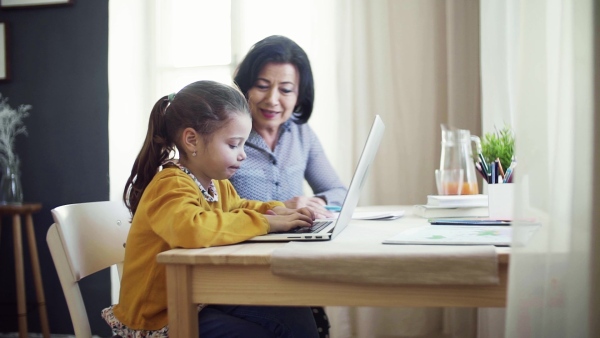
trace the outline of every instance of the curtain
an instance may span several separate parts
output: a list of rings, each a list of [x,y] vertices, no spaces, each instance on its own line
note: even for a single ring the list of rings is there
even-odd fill
[[[142,146],[146,131],[151,109],[160,96],[156,95],[154,89],[157,76],[155,61],[155,26],[151,20],[154,16],[154,8],[147,0],[122,0],[109,2],[109,150],[110,200],[117,200],[122,199],[123,190],[131,169],[133,162]]]
[[[482,41],[492,41],[482,52],[482,91],[484,114],[490,123],[500,116],[511,117],[515,128],[518,165],[515,178],[517,186],[516,209],[518,217],[538,219],[542,225],[532,239],[522,246],[512,245],[511,256],[508,303],[506,315],[506,337],[591,337],[597,335],[599,242],[597,218],[593,218],[598,199],[599,183],[593,175],[594,163],[598,164],[598,139],[594,140],[594,132],[597,128],[598,106],[594,106],[594,46],[593,42],[594,6],[592,0],[538,0],[497,2],[493,0],[482,0]],[[514,227],[516,239],[520,238],[523,228],[517,223]],[[500,66],[500,70],[496,73],[492,65]],[[596,87],[598,84],[598,69],[596,68]]]
[[[340,110],[339,128],[346,131],[340,151],[350,155],[336,167],[349,181],[374,115],[379,113],[386,125],[386,133],[359,203],[363,205],[384,204],[425,204],[427,194],[435,193],[434,170],[439,167],[441,133],[440,124],[444,123],[458,128],[467,129],[478,136],[481,132],[479,58],[479,11],[478,2],[463,0],[441,1],[429,0],[378,1],[355,0],[339,2],[339,23],[337,43],[339,54],[337,66]]]
[[[510,290],[507,317],[507,336],[516,337],[542,336],[585,337],[594,336],[589,330],[590,317],[589,299],[593,295],[590,280],[590,267],[596,257],[591,256],[592,240],[592,169],[594,144],[593,139],[593,104],[592,1],[557,0],[524,2],[519,5],[520,27],[518,46],[518,73],[515,77],[517,97],[518,131],[519,172],[516,178],[521,180],[522,190],[530,194],[520,194],[521,201],[517,200],[521,215],[538,217],[544,221],[538,236],[523,248],[514,248],[510,274],[510,284],[515,286]]]
[[[441,134],[440,123],[469,130],[476,135],[481,135],[479,20],[479,4],[474,1],[447,1],[423,0],[382,1],[354,0],[338,2],[338,24],[336,44],[339,52],[337,70],[340,109],[337,125],[344,132],[337,144],[338,151],[348,155],[336,162],[336,169],[348,182],[357,161],[374,114],[380,114],[386,126],[386,133],[361,195],[360,205],[421,204],[426,203],[426,195],[435,193],[434,170],[439,167]],[[477,314],[475,309],[337,307],[327,307],[332,324],[332,337],[475,337],[477,328]]]

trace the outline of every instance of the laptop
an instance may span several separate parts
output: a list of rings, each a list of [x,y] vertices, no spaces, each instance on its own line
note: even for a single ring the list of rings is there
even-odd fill
[[[299,228],[286,232],[271,233],[254,237],[248,240],[255,242],[286,241],[324,241],[333,239],[343,231],[349,224],[358,202],[362,188],[370,167],[378,150],[384,132],[385,126],[379,115],[376,115],[349,187],[337,219],[316,219],[311,228]]]

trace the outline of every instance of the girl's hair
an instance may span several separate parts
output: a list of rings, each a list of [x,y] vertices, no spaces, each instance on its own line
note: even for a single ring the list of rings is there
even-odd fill
[[[293,112],[293,119],[296,123],[301,124],[306,123],[310,117],[313,109],[314,99],[314,83],[312,71],[308,57],[304,50],[292,40],[286,37],[277,35],[272,35],[258,42],[251,48],[246,56],[237,69],[234,79],[234,81],[248,100],[248,92],[255,84],[259,74],[265,65],[269,63],[289,63],[295,66],[298,70],[300,79],[298,100]]]
[[[192,128],[197,131],[206,142],[210,141],[210,137],[214,132],[223,127],[234,114],[250,114],[246,99],[238,89],[227,85],[212,81],[199,81],[188,85],[175,94],[162,97],[155,104],[150,115],[147,134],[143,145],[134,163],[123,193],[123,199],[133,216],[136,211],[143,192],[158,171],[160,165],[174,154],[175,146],[179,151],[180,157],[185,157],[186,155],[180,142],[180,135],[185,128]]]

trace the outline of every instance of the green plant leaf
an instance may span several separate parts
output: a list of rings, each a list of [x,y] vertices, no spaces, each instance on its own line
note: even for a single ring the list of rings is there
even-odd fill
[[[493,162],[499,157],[503,170],[506,170],[511,164],[514,153],[515,137],[510,127],[506,126],[500,130],[498,130],[494,133],[486,133],[481,141],[482,153],[485,159],[489,163]]]

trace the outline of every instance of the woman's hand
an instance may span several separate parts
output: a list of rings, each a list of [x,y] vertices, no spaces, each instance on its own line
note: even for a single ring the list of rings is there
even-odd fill
[[[290,209],[283,207],[276,207],[266,212],[265,217],[269,223],[270,227],[270,232],[279,232],[288,231],[298,227],[308,227],[312,226],[315,215],[309,208]]]
[[[297,196],[283,202],[287,208],[296,209],[305,207],[310,209],[314,213],[316,218],[330,218],[335,217],[333,213],[325,208],[326,204],[324,200],[318,197]]]

